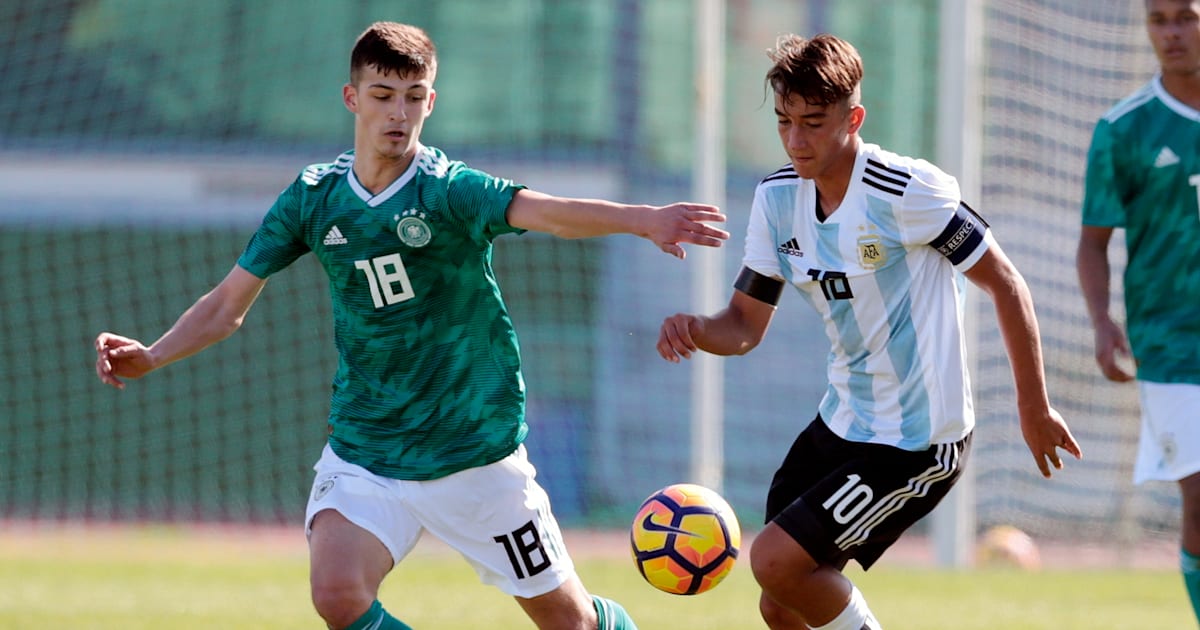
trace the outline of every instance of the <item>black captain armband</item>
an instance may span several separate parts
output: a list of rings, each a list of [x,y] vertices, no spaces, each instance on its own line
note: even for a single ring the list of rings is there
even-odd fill
[[[784,281],[761,274],[747,267],[743,267],[739,273],[734,283],[734,288],[755,299],[773,306],[778,305],[785,285]]]
[[[955,214],[944,229],[929,245],[938,251],[953,264],[957,265],[968,257],[979,245],[983,240],[989,225],[984,219],[964,202],[960,202]]]

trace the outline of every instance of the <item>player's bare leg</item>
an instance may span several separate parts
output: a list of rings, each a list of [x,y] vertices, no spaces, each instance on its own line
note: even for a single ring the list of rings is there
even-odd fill
[[[799,613],[780,604],[771,599],[764,593],[760,595],[759,609],[761,617],[769,628],[773,630],[808,630],[808,626],[804,619]]]
[[[1200,620],[1200,474],[1193,474],[1179,481],[1181,493],[1182,507],[1181,555],[1180,562],[1182,575],[1195,616]]]
[[[751,567],[756,580],[764,592],[759,606],[764,620],[772,630],[794,630],[808,627],[840,630],[844,627],[859,630],[863,628],[877,629],[877,623],[851,582],[835,568],[817,563],[804,548],[779,526],[770,522],[755,539],[751,551]],[[809,625],[794,625],[805,622]]]
[[[553,591],[534,598],[515,598],[522,608],[540,629],[587,630],[595,630],[600,627],[622,630],[637,630],[633,622],[621,607],[611,600],[590,596],[577,577],[572,577]]]
[[[517,602],[538,627],[543,629],[558,628],[574,630],[591,630],[597,627],[597,616],[590,597],[578,578],[573,578],[548,593],[532,598],[515,597]]]
[[[318,513],[313,519],[309,543],[310,553],[310,580],[312,600],[317,612],[330,628],[340,629],[350,627],[370,610],[376,602],[380,584],[392,567],[392,554],[374,535],[352,523],[337,511],[327,509]]]

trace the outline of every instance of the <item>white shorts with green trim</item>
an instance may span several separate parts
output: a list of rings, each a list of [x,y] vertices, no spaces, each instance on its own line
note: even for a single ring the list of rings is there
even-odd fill
[[[536,470],[527,459],[524,445],[498,462],[427,481],[400,480],[382,477],[338,457],[327,444],[314,469],[316,473],[306,510],[305,529],[309,536],[315,514],[331,508],[378,538],[391,553],[396,564],[410,553],[425,530],[459,552],[478,573],[482,582],[496,586],[509,595],[530,598],[550,592],[575,575],[573,562],[566,550],[559,526],[551,511],[548,496],[535,480]]]
[[[1138,484],[1148,481],[1178,481],[1200,471],[1200,385],[1181,383],[1159,383],[1139,381],[1139,392],[1142,415],[1137,459],[1134,470],[1134,482]]]

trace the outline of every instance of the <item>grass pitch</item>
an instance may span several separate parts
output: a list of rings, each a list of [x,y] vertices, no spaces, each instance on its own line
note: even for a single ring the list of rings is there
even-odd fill
[[[0,526],[0,628],[155,629],[217,628],[254,630],[323,628],[308,599],[306,551],[300,531],[265,533],[240,529],[197,530],[170,528],[109,529],[104,527],[26,529]],[[1173,569],[1103,570],[977,570],[960,572],[889,564],[885,562],[870,572],[848,571],[888,630],[1085,630],[1196,627],[1179,576]],[[616,535],[603,544],[567,537],[587,588],[622,602],[643,629],[735,630],[764,627],[757,617],[757,590],[744,559],[721,585],[709,593],[688,597],[662,594],[643,582]],[[424,542],[385,582],[380,598],[388,609],[418,630],[446,630],[533,627],[510,598],[480,583],[465,561],[437,545]]]

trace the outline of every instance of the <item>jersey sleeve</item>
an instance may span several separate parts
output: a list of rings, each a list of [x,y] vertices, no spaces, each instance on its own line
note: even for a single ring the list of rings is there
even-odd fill
[[[900,214],[903,225],[903,235],[908,245],[930,245],[945,257],[960,271],[967,271],[983,256],[993,241],[987,238],[988,224],[973,210],[962,201],[960,189],[956,179],[927,164],[925,169],[915,170],[903,198],[903,210]]]
[[[301,225],[303,182],[299,179],[283,191],[266,214],[258,229],[253,235],[238,260],[238,265],[259,278],[265,278],[285,268],[311,249],[304,240]]]
[[[744,245],[743,267],[750,269],[764,276],[783,279],[783,275],[777,251],[776,237],[779,231],[773,219],[777,220],[771,208],[762,186],[756,188],[750,214]]]
[[[522,229],[512,227],[507,221],[506,215],[508,207],[517,191],[526,187],[457,163],[449,171],[447,186],[447,204],[451,215],[475,237],[484,240],[491,240],[504,233],[524,233]]]
[[[1086,225],[1106,227],[1124,227],[1125,219],[1121,198],[1116,186],[1119,180],[1114,162],[1115,154],[1111,127],[1107,120],[1102,119],[1096,125],[1087,157],[1084,196],[1082,211],[1082,224]]]

